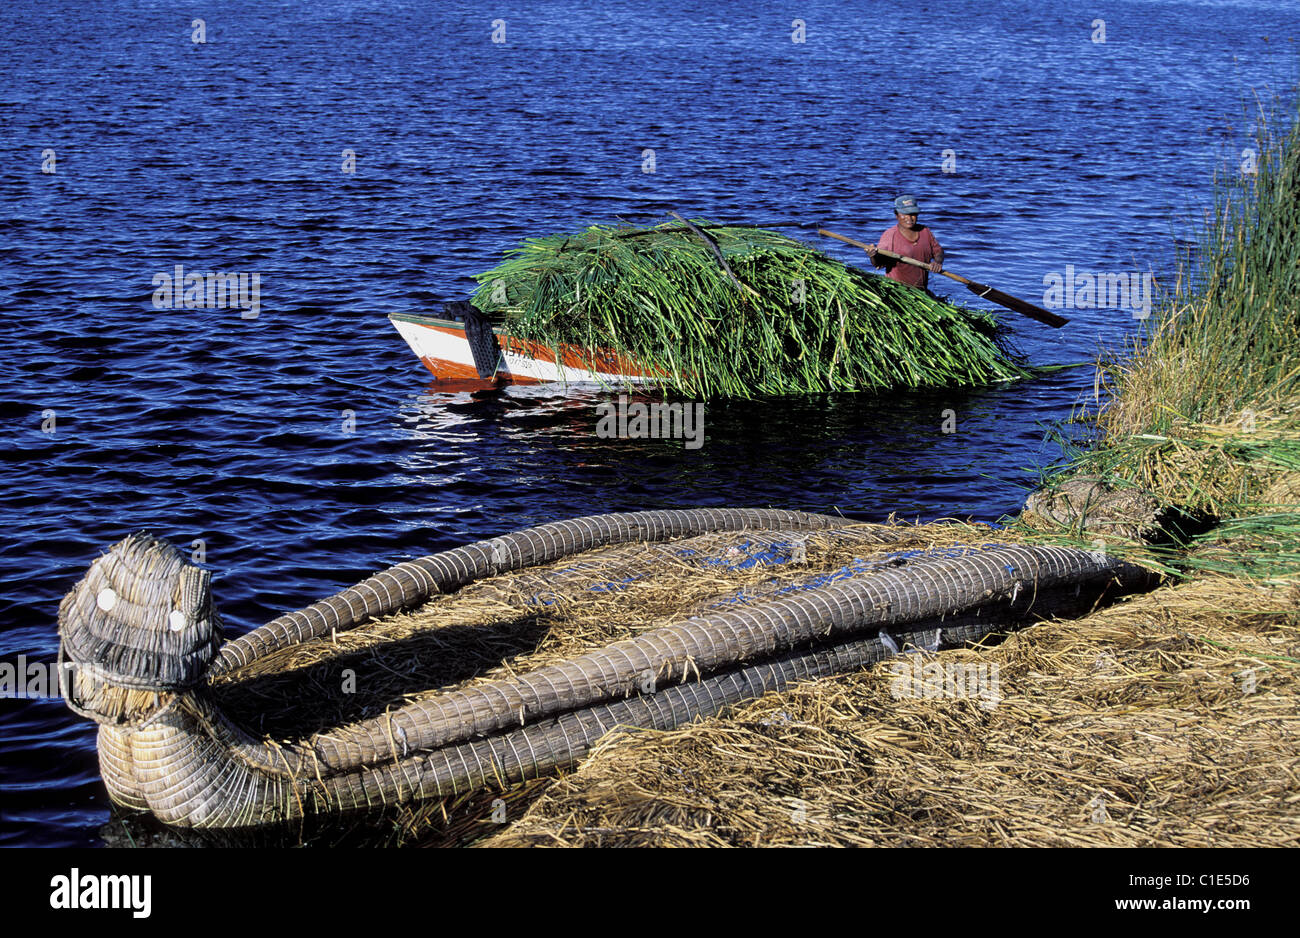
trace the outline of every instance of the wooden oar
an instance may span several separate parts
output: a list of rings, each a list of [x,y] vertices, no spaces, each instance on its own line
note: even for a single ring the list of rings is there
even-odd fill
[[[996,304],[1056,328],[1064,326],[1069,320],[1054,313],[981,283],[975,282],[943,269],[940,273],[964,285],[973,293]],[[877,247],[876,252],[886,257],[928,270],[930,264]],[[819,228],[817,233],[865,249],[869,248],[867,244],[849,237]]]

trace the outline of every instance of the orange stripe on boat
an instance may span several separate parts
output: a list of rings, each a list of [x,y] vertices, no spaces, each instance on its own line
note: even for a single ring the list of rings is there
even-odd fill
[[[571,370],[611,376],[643,379],[651,377],[656,373],[642,367],[632,358],[606,348],[586,349],[566,343],[559,346],[560,357],[557,365],[555,349],[551,346],[525,339],[497,330],[496,335],[504,353]],[[427,369],[439,379],[476,380],[490,386],[495,383],[534,384],[549,383],[548,379],[516,374],[509,371],[508,360],[492,381],[486,382],[478,376],[477,369],[467,363],[420,356]],[[463,325],[445,320],[428,321],[422,318],[417,321],[402,317],[405,321],[456,339],[467,341]]]

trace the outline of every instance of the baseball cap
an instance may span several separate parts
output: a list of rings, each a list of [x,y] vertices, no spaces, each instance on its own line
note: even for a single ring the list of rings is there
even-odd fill
[[[900,215],[919,214],[919,207],[915,198],[909,195],[900,196],[894,200],[894,211]]]

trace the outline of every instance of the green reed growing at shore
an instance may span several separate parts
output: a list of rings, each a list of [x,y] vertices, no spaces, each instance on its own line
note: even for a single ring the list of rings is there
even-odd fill
[[[1160,503],[1212,517],[1218,523],[1182,546],[1164,550],[1166,571],[1229,573],[1259,581],[1300,578],[1300,117],[1292,115],[1287,133],[1261,140],[1257,174],[1218,180],[1213,219],[1202,233],[1198,252],[1181,272],[1175,293],[1161,308],[1148,338],[1098,362],[1098,389],[1109,393],[1101,411],[1084,417],[1092,438],[1067,453],[1067,462],[1057,479],[1076,474],[1101,477],[1117,487],[1135,486],[1154,495]]]
[[[663,384],[688,395],[745,397],[827,391],[978,385],[1021,378],[1026,374],[1009,353],[993,317],[960,309],[894,281],[845,265],[800,242],[769,230],[741,227],[712,228],[709,233],[741,285],[731,280],[708,245],[691,231],[591,226],[581,232],[526,240],[497,267],[480,275],[473,303],[515,335],[555,348],[564,343],[587,350],[608,349],[636,362],[644,372],[663,376]]]
[[[1222,180],[1216,188],[1214,221],[1202,232],[1198,254],[1181,274],[1178,290],[1165,309],[1149,342],[1130,358],[1113,358],[1103,364],[1103,376],[1114,392],[1115,402],[1104,414],[1101,426],[1110,436],[1162,431],[1181,422],[1217,423],[1227,415],[1264,410],[1295,403],[1300,364],[1300,121],[1296,121],[1284,137],[1261,141],[1258,174]]]

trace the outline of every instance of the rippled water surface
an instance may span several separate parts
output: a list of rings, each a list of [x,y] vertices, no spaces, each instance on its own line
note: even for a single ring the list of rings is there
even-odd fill
[[[187,547],[201,539],[228,628],[238,633],[398,561],[548,520],[605,511],[715,504],[837,510],[854,517],[997,517],[1018,507],[1035,467],[1055,458],[1043,432],[1093,388],[1090,369],[1063,371],[1019,385],[974,391],[708,404],[705,445],[596,438],[596,398],[543,390],[440,394],[385,317],[467,297],[472,278],[520,238],[616,217],[656,221],[669,209],[727,220],[817,221],[873,241],[890,221],[893,195],[915,192],[955,271],[1039,302],[1051,270],[1152,271],[1165,280],[1210,196],[1212,172],[1250,146],[1253,95],[1278,93],[1294,75],[1300,8],[1289,2],[1023,2],[583,3],[467,5],[376,2],[250,2],[74,4],[9,0],[0,27],[0,315],[5,353],[0,359],[0,660],[54,659],[56,605],[100,549],[146,526]],[[55,700],[0,701],[0,844],[94,844],[108,811],[95,760],[93,728]],[[261,274],[261,313],[252,320],[230,310],[154,310],[152,276],[175,266]],[[1036,365],[1086,361],[1136,328],[1130,312],[1077,309],[1063,331],[1014,320],[1018,345]],[[833,241],[824,250],[858,264],[862,254]],[[207,43],[192,42],[194,16],[204,16]],[[792,42],[793,17],[806,22],[806,43]],[[355,152],[355,173],[341,172],[343,150]],[[505,20],[505,43],[492,42],[494,19]],[[643,172],[643,150],[655,150],[655,173]],[[54,150],[54,173],[41,172],[44,150]],[[958,432],[940,432],[949,408]],[[1103,16],[1107,41],[1091,41]]]

